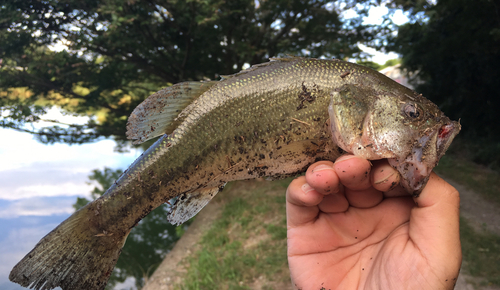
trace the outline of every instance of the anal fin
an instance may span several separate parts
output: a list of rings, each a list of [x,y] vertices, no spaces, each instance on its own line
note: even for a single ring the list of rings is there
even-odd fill
[[[197,214],[201,209],[207,205],[210,201],[218,192],[222,190],[223,186],[221,187],[205,188],[192,192],[181,195],[176,201],[174,205],[172,210],[167,218],[170,223],[175,225],[179,225],[185,222]]]

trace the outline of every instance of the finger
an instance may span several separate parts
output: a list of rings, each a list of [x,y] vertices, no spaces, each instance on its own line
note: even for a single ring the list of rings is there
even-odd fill
[[[341,191],[341,185],[333,166],[333,162],[327,161],[320,161],[310,166],[305,175],[307,183],[309,184],[318,192],[325,195],[323,199],[318,206],[320,210],[325,213],[335,213],[344,212],[348,209],[349,205],[344,195]]]
[[[382,160],[373,161],[373,166],[371,172],[371,182],[373,187],[380,191],[385,192],[391,191],[393,189],[399,184],[400,177],[399,172],[395,170],[392,166],[390,166],[386,159]]]
[[[434,269],[437,271],[443,271],[442,276],[457,275],[461,262],[461,252],[459,230],[459,204],[460,200],[458,191],[453,187],[434,173],[431,173],[429,180],[419,197],[414,199],[417,206],[412,210],[410,220],[410,237],[420,251],[427,259],[435,261],[443,261],[442,270]]]
[[[287,222],[289,227],[293,227],[307,223],[315,220],[319,212],[318,204],[322,201],[324,196],[308,185],[304,176],[302,176],[293,180],[288,187],[286,193],[286,206]]]
[[[385,198],[394,197],[404,196],[408,196],[410,194],[399,185],[400,180],[400,176],[399,172],[389,165],[386,159],[382,160],[373,161],[373,166],[371,172],[371,182],[373,187],[380,191],[382,191]]]
[[[300,176],[292,181],[287,189],[286,196],[288,202],[295,205],[303,207],[317,206],[321,201],[323,199],[323,195],[319,193],[307,183],[304,176]]]
[[[325,195],[333,193],[338,193],[340,190],[340,186],[339,179],[337,175],[333,166],[333,162],[327,161],[319,161],[310,166],[306,172],[305,176],[306,178],[306,182],[318,192]]]
[[[372,187],[362,190],[356,190],[346,189],[345,196],[348,202],[351,207],[360,208],[370,208],[380,204],[384,197],[383,192],[379,191]]]
[[[354,190],[362,190],[367,189],[371,187],[370,178],[371,165],[369,161],[360,157],[352,155],[344,155],[337,159],[334,165],[335,170],[339,178],[341,183],[347,188]]]
[[[321,212],[330,214],[346,212],[347,211],[349,207],[349,203],[346,198],[342,191],[337,192],[339,193],[328,194],[330,195],[325,195],[323,199],[318,206]]]
[[[411,196],[411,194],[407,191],[400,185],[397,185],[396,187],[388,191],[383,193],[385,198],[396,197],[407,196]]]

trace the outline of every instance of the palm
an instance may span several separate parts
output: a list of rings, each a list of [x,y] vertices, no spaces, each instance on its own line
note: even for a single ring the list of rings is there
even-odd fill
[[[298,289],[397,289],[452,289],[460,263],[460,242],[443,247],[436,245],[433,240],[450,241],[457,240],[443,238],[443,230],[436,227],[432,237],[424,237],[418,228],[425,225],[425,220],[418,221],[420,210],[409,195],[399,196],[401,191],[384,194],[371,186],[369,178],[362,182],[364,169],[362,165],[356,174],[351,173],[353,180],[349,181],[340,174],[336,178],[346,186],[334,188],[335,178],[328,176],[336,173],[332,170],[325,170],[318,174],[308,171],[305,177],[298,178],[290,186],[287,194],[288,240],[289,264],[293,281]],[[304,183],[306,178],[314,189],[302,196],[293,196],[297,185]],[[378,189],[383,189],[383,185],[377,185]],[[443,255],[448,255],[448,259],[443,259]],[[329,189],[334,191],[328,194]]]

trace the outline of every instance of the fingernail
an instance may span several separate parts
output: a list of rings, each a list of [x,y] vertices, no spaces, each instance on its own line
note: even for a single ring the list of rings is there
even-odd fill
[[[344,155],[340,157],[335,161],[335,163],[339,163],[350,159],[356,158],[360,158],[360,157],[353,155]]]
[[[306,184],[302,185],[302,191],[305,193],[309,192],[314,190],[314,188],[312,188],[309,184],[305,183]]]
[[[321,164],[317,166],[312,170],[312,173],[321,171],[326,170],[333,170],[335,169],[331,166],[325,164]]]
[[[379,184],[387,182],[391,176],[392,177],[395,173],[396,175],[396,172],[391,172],[393,173],[380,179],[376,181],[374,181],[375,184]]]

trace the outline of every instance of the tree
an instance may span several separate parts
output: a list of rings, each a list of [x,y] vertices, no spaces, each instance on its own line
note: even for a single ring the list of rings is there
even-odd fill
[[[378,1],[370,0],[325,2],[320,0],[237,0],[233,1],[213,0],[190,0],[186,1],[168,0],[132,1],[116,0],[94,1],[61,0],[9,0],[0,5],[0,84],[1,126],[33,133],[44,143],[63,142],[71,144],[89,142],[101,137],[113,136],[118,142],[124,141],[126,120],[131,111],[150,94],[162,87],[186,80],[216,79],[221,74],[229,74],[239,71],[247,64],[265,62],[269,57],[288,54],[344,58],[362,55],[356,43],[371,41],[383,30],[361,24],[361,18],[369,5],[376,5]],[[31,131],[25,125],[39,120],[47,108],[55,105],[62,108],[66,113],[93,116],[86,125],[60,124]],[[353,8],[359,12],[360,17],[342,21],[339,13]],[[59,43],[66,45],[67,49],[56,51],[48,49]]]
[[[496,142],[500,141],[500,124],[497,120],[497,110],[500,106],[500,85],[498,81],[500,75],[500,6],[498,2],[487,0],[440,0],[434,5],[428,5],[415,10],[414,15],[419,13],[420,17],[415,17],[413,22],[402,26],[394,43],[393,49],[403,55],[403,64],[409,71],[418,72],[419,84],[417,90],[438,104],[451,119],[460,119],[463,126],[462,134],[470,138],[483,138]]]

